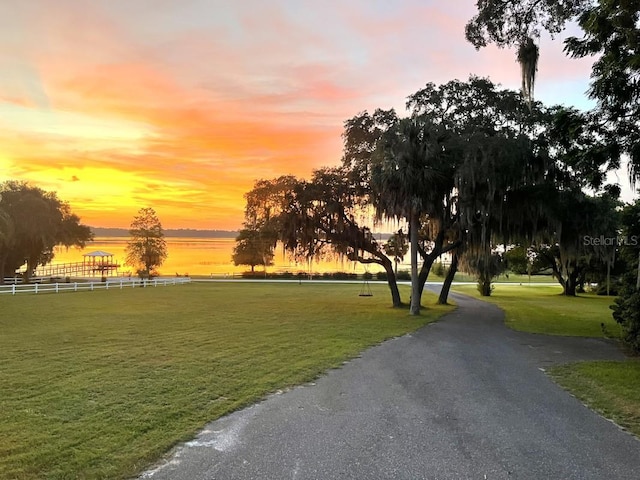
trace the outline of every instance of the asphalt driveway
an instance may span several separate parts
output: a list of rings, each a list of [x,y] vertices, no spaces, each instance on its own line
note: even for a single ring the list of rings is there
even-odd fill
[[[640,441],[594,413],[553,383],[542,370],[549,365],[587,359],[623,359],[621,352],[604,340],[543,336],[515,332],[505,327],[501,310],[490,304],[454,294],[459,308],[436,323],[411,334],[370,349],[340,369],[331,371],[316,382],[269,398],[256,405],[212,422],[192,441],[178,448],[165,460],[140,478],[183,480],[214,479],[435,479],[630,479],[640,479]]]

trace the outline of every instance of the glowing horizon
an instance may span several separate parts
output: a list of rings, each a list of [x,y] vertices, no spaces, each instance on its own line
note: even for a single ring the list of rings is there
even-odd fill
[[[477,52],[464,39],[463,26],[475,11],[472,0],[447,8],[437,1],[402,0],[392,6],[367,2],[320,2],[304,6],[294,0],[229,2],[158,2],[154,0],[77,2],[72,0],[7,0],[0,10],[0,180],[26,180],[46,190],[56,191],[89,226],[126,228],[140,207],[154,207],[165,228],[237,230],[243,222],[244,195],[257,179],[289,174],[307,178],[315,168],[340,163],[343,122],[362,111],[393,107],[402,113],[405,98],[428,82],[442,83],[475,74],[514,89],[520,85],[513,52],[489,48]],[[543,39],[536,97],[546,102],[584,106],[591,62],[569,60],[563,55],[561,39]]]

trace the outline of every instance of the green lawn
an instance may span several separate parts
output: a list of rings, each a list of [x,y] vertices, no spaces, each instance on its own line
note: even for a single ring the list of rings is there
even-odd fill
[[[559,285],[539,286],[495,284],[495,289],[490,297],[480,297],[475,285],[454,285],[452,289],[458,292],[468,294],[497,305],[505,311],[507,325],[516,330],[543,334],[573,336],[598,337],[605,336],[601,324],[604,324],[607,335],[617,337],[620,332],[619,326],[613,319],[609,307],[613,302],[614,297],[599,296],[590,294],[568,297],[561,295],[562,290]]]
[[[361,284],[233,283],[214,283],[164,287],[56,294],[0,296],[0,478],[14,479],[127,478],[142,470],[178,442],[189,438],[208,421],[253,402],[278,389],[305,382],[386,338],[401,335],[434,320],[451,307],[429,307],[420,318],[410,317],[407,310],[391,309],[387,285],[371,284],[374,297],[358,297]],[[425,305],[434,302],[433,296],[424,296]],[[403,296],[408,297],[408,287],[403,287]]]
[[[550,275],[533,275],[531,276],[512,273],[500,275],[494,279],[494,283],[498,284],[503,283],[520,283],[523,285],[542,283],[547,283],[553,285],[558,285],[557,280]],[[465,272],[456,272],[454,279],[457,282],[476,282],[476,276],[464,273]],[[442,281],[444,277],[431,276],[431,273],[428,280],[438,281]]]
[[[561,385],[572,393],[591,408],[624,427],[636,435],[640,437],[640,360],[632,359],[625,362],[586,362],[556,367],[550,370],[550,375]]]

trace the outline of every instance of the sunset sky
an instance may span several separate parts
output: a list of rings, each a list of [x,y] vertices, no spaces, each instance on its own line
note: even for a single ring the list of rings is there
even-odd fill
[[[475,1],[403,0],[385,1],[283,0],[1,0],[0,5],[0,180],[27,180],[47,190],[56,191],[89,226],[126,227],[140,207],[153,206],[165,228],[238,229],[243,221],[244,195],[257,179],[289,174],[306,178],[314,168],[340,163],[342,122],[362,111],[394,107],[403,114],[405,98],[429,82],[441,83],[473,74],[487,76],[506,87],[519,89],[519,71],[514,52],[490,47],[477,52],[464,38],[464,25],[475,12]],[[585,107],[591,60],[570,60],[562,54],[562,37],[542,40],[536,97],[545,102]]]

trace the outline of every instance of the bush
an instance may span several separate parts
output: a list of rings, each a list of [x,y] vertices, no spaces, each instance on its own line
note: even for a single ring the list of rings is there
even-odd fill
[[[385,272],[377,272],[376,275],[376,279],[382,281],[387,281],[388,279],[387,273]]]
[[[615,301],[611,307],[613,311],[613,316],[617,323],[621,325],[623,332],[623,340],[632,351],[640,354],[640,291],[633,289],[625,288],[619,297]]]
[[[442,262],[438,262],[433,265],[433,266],[432,270],[435,275],[441,277],[445,276],[446,272],[445,271],[444,264],[443,266]]]
[[[369,280],[373,279],[373,274],[372,274],[369,272],[365,272],[363,275],[363,279],[365,280]]]
[[[623,332],[623,340],[630,349],[636,353],[640,353],[640,290],[636,287],[638,271],[638,262],[640,251],[640,247],[637,243],[637,239],[640,238],[640,199],[633,204],[627,205],[622,212],[622,218],[623,232],[630,241],[621,245],[621,254],[627,263],[627,272],[623,275],[620,287],[620,294],[611,307],[613,311],[613,316],[616,322],[621,325]]]
[[[242,278],[249,278],[251,279],[260,277],[261,278],[265,277],[264,276],[264,273],[260,272],[256,272],[246,271],[242,273]]]
[[[411,279],[411,276],[409,271],[403,270],[404,271],[399,271],[397,274],[397,280],[408,281],[412,280]]]

